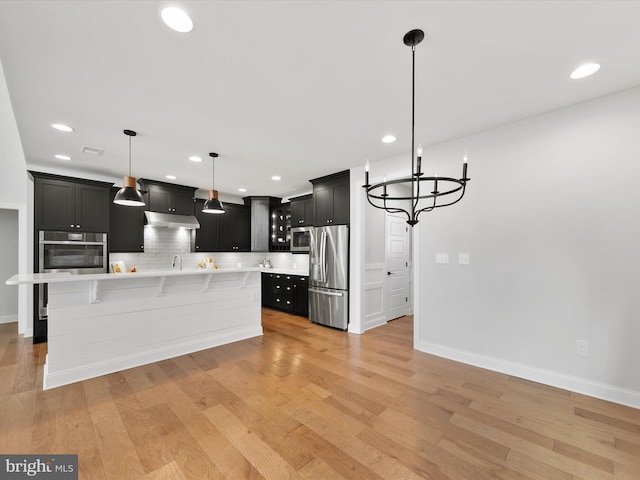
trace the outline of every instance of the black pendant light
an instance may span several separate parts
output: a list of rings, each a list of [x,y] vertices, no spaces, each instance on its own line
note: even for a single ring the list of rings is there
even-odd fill
[[[435,209],[452,205],[460,201],[464,196],[467,184],[470,180],[467,175],[467,156],[465,151],[463,159],[461,178],[457,178],[435,175],[431,176],[425,176],[422,171],[422,146],[415,150],[415,53],[416,47],[424,38],[424,31],[416,29],[408,32],[403,39],[405,45],[411,47],[412,55],[412,77],[411,146],[412,150],[411,161],[411,176],[403,178],[390,180],[383,179],[381,183],[369,184],[369,165],[368,160],[365,166],[365,181],[364,188],[366,192],[368,201],[373,207],[385,210],[390,213],[402,214],[406,215],[408,224],[412,226],[418,223],[418,217],[423,212],[429,212]],[[409,187],[410,195],[396,192],[390,193],[386,188],[393,185]]]
[[[136,179],[131,176],[131,137],[136,136],[136,132],[131,130],[124,130],[123,133],[129,137],[129,175],[123,178],[123,187],[116,194],[114,198],[113,203],[124,206],[144,206],[145,204],[141,193],[137,190]]]
[[[212,152],[208,154],[212,157],[212,188],[209,192],[209,196],[203,207],[202,213],[223,214],[225,213],[224,207],[218,198],[218,191],[214,189],[214,168],[215,158],[218,157],[218,154]]]

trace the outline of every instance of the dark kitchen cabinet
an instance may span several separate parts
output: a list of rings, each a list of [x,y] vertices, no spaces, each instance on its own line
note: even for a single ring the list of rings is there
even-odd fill
[[[336,224],[349,224],[350,194],[349,171],[346,171],[312,180],[313,188],[314,218],[314,226],[322,226]]]
[[[195,230],[195,252],[213,252],[220,251],[220,221],[222,216],[227,214],[217,214],[203,213],[202,209],[206,200],[200,199],[196,199],[195,206],[195,214],[196,218],[200,224],[200,228]]]
[[[308,276],[288,275],[262,272],[262,306],[272,308],[302,316],[308,317]]]
[[[313,196],[310,194],[301,197],[291,198],[290,202],[291,208],[291,225],[293,228],[303,226],[313,226],[314,222],[314,215]]]
[[[170,184],[163,182],[145,179],[138,180],[143,190],[146,190],[146,197],[148,210],[153,212],[178,214],[185,215],[194,215],[194,202],[195,188],[179,185]]]
[[[271,207],[271,214],[269,248],[270,251],[290,251],[291,227],[291,207],[289,203]]]
[[[110,188],[112,183],[101,182],[47,174],[39,172],[30,172],[34,179],[34,221],[36,230],[49,230],[95,232],[109,232],[110,198]]]
[[[218,215],[220,218],[220,245],[219,251],[251,251],[251,212],[249,207],[243,205],[224,203],[225,214]]]
[[[144,252],[144,206],[139,207],[125,206],[114,204],[113,199],[120,188],[111,188],[110,218],[110,224],[108,240],[108,249],[110,253],[139,252]]]
[[[301,316],[308,317],[308,276],[293,276],[294,304],[294,313]]]

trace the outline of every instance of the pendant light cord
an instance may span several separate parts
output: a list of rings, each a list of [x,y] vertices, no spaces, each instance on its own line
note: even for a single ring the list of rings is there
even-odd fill
[[[129,136],[129,177],[131,177],[131,136]]]
[[[412,111],[411,130],[412,128],[411,137],[411,150],[412,166],[411,177],[412,181],[411,192],[412,197],[411,202],[413,206],[412,211],[412,220],[416,221],[415,212],[420,196],[419,193],[420,184],[419,177],[415,177],[413,173],[416,173],[415,158],[415,51],[416,49],[415,44],[411,46],[412,52]],[[414,180],[417,179],[417,182]]]

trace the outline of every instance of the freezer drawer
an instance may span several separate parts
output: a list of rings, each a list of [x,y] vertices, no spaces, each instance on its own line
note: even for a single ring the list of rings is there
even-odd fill
[[[344,290],[334,290],[317,287],[313,287],[309,289],[309,317],[312,322],[344,330],[347,330],[348,320],[348,310],[349,306],[348,297],[348,291]]]

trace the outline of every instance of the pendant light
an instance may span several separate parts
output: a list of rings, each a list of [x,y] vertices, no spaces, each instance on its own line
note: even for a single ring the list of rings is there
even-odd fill
[[[141,193],[137,190],[136,179],[131,176],[131,137],[137,135],[135,131],[125,129],[123,133],[129,137],[129,176],[125,176],[123,179],[123,187],[117,193],[114,198],[113,203],[124,206],[144,206],[145,204]]]
[[[218,199],[218,191],[214,189],[214,167],[215,159],[219,154],[212,152],[208,154],[212,157],[212,188],[209,192],[209,196],[203,207],[202,213],[222,214],[226,213],[225,212],[224,207]]]

